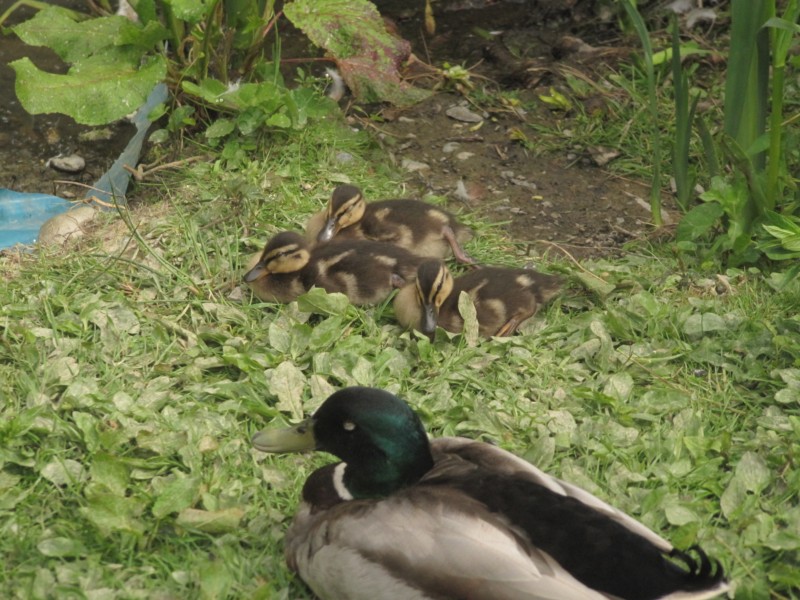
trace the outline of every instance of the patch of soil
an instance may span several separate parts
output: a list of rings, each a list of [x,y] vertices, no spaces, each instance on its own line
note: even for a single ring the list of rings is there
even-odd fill
[[[594,165],[587,152],[570,147],[555,155],[536,152],[534,131],[526,123],[551,118],[545,106],[535,115],[471,105],[459,93],[441,93],[407,110],[384,108],[382,124],[361,121],[378,135],[397,164],[408,171],[413,194],[442,194],[483,218],[501,222],[512,239],[535,246],[538,252],[562,250],[577,258],[606,255],[618,251],[622,243],[650,233],[648,209],[636,198],[647,197],[647,185],[615,176]],[[594,70],[630,51],[619,47],[616,28],[598,18],[595,0],[521,0],[490,3],[486,0],[441,0],[435,3],[437,34],[424,34],[423,0],[411,4],[404,0],[379,0],[375,3],[400,35],[412,42],[415,55],[440,68],[446,63],[470,67],[471,78],[479,85],[487,79],[497,83],[493,89],[518,89],[520,99],[541,104],[536,97],[562,82],[565,68],[591,77]],[[65,66],[48,49],[27,47],[12,35],[4,37],[0,46],[0,188],[83,196],[82,189],[54,181],[67,180],[91,184],[109,167],[129,138],[124,125],[109,127],[107,140],[88,140],[83,137],[89,130],[60,115],[29,116],[19,105],[13,90],[14,73],[6,63],[26,54],[41,67],[52,72]],[[77,152],[87,160],[85,171],[68,176],[45,166],[46,160],[56,154]],[[480,116],[480,122],[463,122],[447,115],[448,109],[459,106]],[[34,10],[24,7],[15,12],[6,26],[31,18]],[[56,0],[55,4],[82,9],[83,0]],[[514,138],[514,130],[526,131],[527,145]]]
[[[374,127],[398,164],[411,173],[411,181],[419,194],[434,192],[461,203],[480,216],[502,222],[511,238],[537,246],[538,251],[558,249],[578,258],[613,254],[626,242],[651,233],[649,207],[641,199],[649,194],[648,184],[621,178],[597,167],[588,151],[566,148],[563,153],[539,155],[530,139],[536,135],[525,123],[554,121],[538,98],[563,81],[562,73],[568,69],[592,78],[597,70],[631,52],[629,48],[619,47],[615,28],[596,17],[592,1],[503,3],[486,6],[482,0],[459,0],[437,5],[437,35],[424,36],[423,14],[398,7],[396,2],[377,3],[383,14],[392,17],[402,36],[412,42],[414,54],[441,68],[445,63],[469,66],[472,79],[481,86],[483,77],[496,83],[495,89],[516,89],[524,102],[532,101],[542,106],[541,113],[523,115],[511,109],[488,112],[456,93],[441,93],[407,110],[388,109],[381,112],[386,122]],[[477,122],[463,122],[446,114],[456,106],[483,118]],[[527,132],[525,145],[515,138],[514,130]],[[587,109],[603,98],[587,98]],[[490,40],[477,33],[493,32]]]
[[[447,116],[446,109],[461,105],[461,97],[451,94],[441,94],[403,113],[401,118],[379,126],[393,159],[411,173],[411,181],[420,195],[429,192],[446,196],[482,217],[505,223],[504,227],[513,240],[537,246],[538,251],[552,250],[565,251],[577,258],[606,255],[619,249],[622,244],[651,232],[648,207],[636,199],[647,194],[646,185],[617,177],[597,167],[583,165],[584,161],[566,153],[562,156],[535,156],[509,137],[509,129],[519,126],[519,121],[511,116],[492,115],[481,128],[473,132],[470,127]]]
[[[86,196],[86,187],[98,180],[120,154],[135,131],[134,127],[126,122],[100,128],[94,128],[78,124],[68,116],[56,114],[30,115],[21,106],[15,93],[15,71],[7,64],[27,55],[41,70],[59,74],[66,72],[67,66],[48,48],[25,45],[15,34],[0,35],[0,187],[22,192],[37,192],[53,194],[66,198]],[[76,173],[66,173],[47,166],[48,159],[61,155],[68,156],[76,153],[85,160],[85,168]],[[37,11],[27,6],[21,6],[14,11],[3,25],[10,27],[32,18]],[[85,0],[50,0],[51,4],[82,11],[86,8]]]

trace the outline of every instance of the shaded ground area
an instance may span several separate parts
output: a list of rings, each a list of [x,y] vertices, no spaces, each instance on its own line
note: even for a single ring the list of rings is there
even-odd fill
[[[565,147],[563,151],[541,153],[529,121],[547,119],[548,109],[537,99],[563,80],[564,69],[587,74],[603,63],[616,61],[628,51],[617,47],[615,26],[602,20],[593,0],[490,2],[483,0],[441,0],[436,6],[437,34],[424,35],[423,2],[393,1],[376,3],[401,35],[412,42],[416,56],[441,68],[445,64],[470,66],[470,79],[480,85],[488,79],[498,84],[491,89],[516,90],[523,105],[532,102],[541,105],[541,114],[525,114],[512,106],[497,108],[497,102],[470,104],[453,87],[406,111],[387,107],[380,112],[384,122],[361,121],[373,129],[398,165],[409,173],[410,193],[422,195],[429,192],[447,196],[455,203],[483,218],[501,221],[513,239],[536,247],[536,252],[563,250],[578,258],[614,253],[625,242],[648,234],[649,211],[639,198],[647,197],[647,186],[612,175],[601,168],[585,149]],[[53,71],[60,62],[48,49],[26,47],[13,36],[5,36],[0,47],[0,187],[57,194],[66,197],[84,195],[82,188],[54,181],[69,180],[89,184],[98,179],[123,148],[132,132],[123,123],[94,131],[59,115],[30,116],[20,108],[13,89],[14,73],[6,63],[27,54],[41,67]],[[56,155],[77,153],[86,160],[86,169],[72,176],[46,166],[46,160]],[[14,14],[9,25],[29,18],[34,13],[25,7]],[[447,115],[454,107],[478,121],[467,121]],[[58,0],[61,6],[83,8],[82,0]]]
[[[447,64],[468,66],[472,81],[480,86],[487,78],[504,90],[516,90],[523,104],[533,102],[543,108],[534,116],[509,107],[485,112],[485,105],[469,104],[461,93],[441,93],[410,110],[383,110],[386,121],[376,128],[398,164],[409,171],[417,191],[444,194],[486,218],[503,221],[511,238],[536,245],[539,252],[562,249],[579,258],[613,253],[625,242],[650,234],[649,209],[642,200],[649,192],[647,184],[619,178],[596,165],[603,162],[584,149],[566,147],[561,151],[539,154],[534,133],[525,123],[548,121],[548,110],[538,98],[563,81],[563,72],[580,73],[592,78],[595,70],[628,54],[631,50],[618,46],[616,27],[602,20],[594,2],[514,2],[487,5],[483,0],[466,0],[438,5],[436,36],[424,36],[423,13],[395,7],[393,2],[378,3],[383,13],[391,17],[403,36],[412,42],[415,55],[439,67]],[[452,117],[453,110],[470,113],[484,119],[473,123]],[[602,102],[602,98],[587,98],[585,108],[591,112],[593,102]]]
[[[124,148],[135,129],[129,123],[120,123],[101,128],[95,128],[79,125],[67,116],[55,114],[29,115],[20,105],[15,92],[15,73],[8,63],[27,55],[39,68],[56,73],[66,73],[66,66],[49,48],[28,46],[13,35],[0,35],[0,187],[23,192],[38,192],[54,194],[65,198],[84,197],[85,187],[59,181],[75,182],[90,185],[102,176]],[[69,173],[47,166],[47,160],[60,155],[69,156],[78,154],[85,162],[85,168],[76,173]],[[23,6],[13,12],[3,26],[9,27],[34,17],[35,9]],[[83,11],[87,8],[84,0],[53,0],[48,3]]]

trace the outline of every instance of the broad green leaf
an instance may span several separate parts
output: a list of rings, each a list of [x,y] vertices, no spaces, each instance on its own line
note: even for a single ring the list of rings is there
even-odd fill
[[[200,600],[212,600],[229,597],[229,591],[234,584],[234,580],[224,561],[220,559],[206,561],[200,568]]]
[[[724,212],[723,208],[720,204],[713,202],[706,202],[693,208],[683,216],[677,228],[676,237],[677,241],[692,241],[708,233],[715,225],[719,224],[720,219]]]
[[[275,351],[283,353],[288,353],[291,346],[291,332],[289,328],[289,324],[286,320],[279,322],[276,320],[269,324],[268,333],[269,344]]]
[[[85,470],[82,464],[72,459],[66,459],[64,460],[54,460],[46,464],[40,471],[41,476],[58,486],[63,486],[79,482],[84,480],[86,475]]]
[[[327,315],[345,315],[350,306],[350,302],[346,295],[339,293],[327,293],[323,288],[313,288],[306,293],[300,296],[297,301],[299,309],[303,312],[313,313]]]
[[[306,376],[291,361],[284,361],[278,367],[271,371],[269,376],[270,389],[278,398],[277,409],[287,412],[295,419],[301,419],[304,415],[302,403],[302,398],[306,383]]]
[[[37,548],[42,555],[50,557],[71,557],[82,556],[86,554],[86,547],[78,540],[65,537],[51,537],[42,540],[37,544]]]
[[[615,285],[597,276],[590,272],[582,270],[576,270],[575,275],[584,286],[589,290],[594,292],[602,298],[608,296],[616,287]]]
[[[713,313],[707,313],[699,314],[695,313],[688,317],[684,323],[683,329],[686,334],[693,337],[699,337],[711,332],[722,331],[728,329],[728,325],[722,317]]]
[[[770,480],[770,472],[763,458],[754,452],[745,452],[736,467],[735,472],[735,478],[741,481],[747,491],[758,493],[762,491],[768,484]]]
[[[477,318],[477,312],[471,297],[467,292],[461,291],[458,300],[458,309],[460,314],[464,321],[464,325],[463,334],[468,346],[472,347],[476,345],[479,338],[479,326]]]
[[[176,18],[194,24],[200,22],[205,16],[207,11],[217,6],[217,3],[212,0],[164,0],[165,4],[171,7]]]
[[[158,518],[162,518],[171,513],[175,512],[179,512],[192,505],[198,499],[200,488],[200,482],[199,478],[188,476],[176,476],[175,479],[166,485],[166,486],[159,494],[152,508],[153,515]]]
[[[62,385],[66,385],[73,381],[80,373],[80,367],[77,361],[72,356],[60,356],[52,359],[43,366],[43,374],[46,379],[54,381]]]
[[[13,28],[14,32],[26,43],[35,46],[46,46],[52,49],[66,62],[73,63],[113,46],[123,28],[128,28],[133,26],[126,18],[119,16],[102,17],[77,22],[69,11],[52,5],[40,11],[31,19]]]
[[[615,373],[610,376],[606,382],[603,392],[606,395],[622,401],[627,400],[630,396],[634,386],[634,381],[631,375],[627,373]]]
[[[680,526],[691,522],[700,521],[699,516],[693,511],[676,500],[667,504],[664,508],[666,518],[671,525]]]
[[[85,506],[80,508],[80,513],[103,533],[107,534],[113,531],[125,532],[140,535],[144,528],[139,518],[144,508],[143,502],[133,497],[122,497],[93,489],[87,492],[87,502]]]
[[[236,125],[234,121],[230,119],[217,119],[213,124],[206,129],[205,136],[210,139],[223,137],[233,132]]]
[[[341,338],[344,327],[343,320],[339,316],[330,317],[319,323],[311,330],[309,341],[309,346],[312,350],[316,349],[327,348],[335,344]]]
[[[166,62],[163,56],[149,57],[140,68],[138,61],[122,56],[117,48],[95,57],[76,63],[66,75],[51,74],[40,70],[26,57],[10,63],[16,74],[16,91],[21,104],[30,114],[57,113],[69,115],[79,123],[87,125],[102,125],[119,119],[133,112],[142,105],[153,87],[166,76]]]
[[[228,94],[228,87],[220,81],[212,78],[204,79],[199,85],[189,81],[183,81],[181,85],[183,90],[190,94],[194,95],[214,105],[223,104],[227,98],[222,97]]]
[[[180,512],[176,519],[176,524],[182,527],[194,529],[217,535],[229,532],[235,531],[244,515],[244,511],[240,508],[231,508],[213,511],[209,511],[190,508],[186,508]]]
[[[734,474],[720,499],[720,505],[724,514],[729,520],[737,515],[739,510],[745,502],[750,494],[757,495],[770,483],[770,472],[763,458],[753,452],[745,452],[737,463]]]
[[[130,477],[130,470],[128,466],[114,456],[106,454],[96,454],[90,468],[90,475],[93,482],[103,485],[113,493],[119,496],[125,496],[128,488]]]
[[[280,112],[272,115],[267,119],[266,123],[268,126],[281,128],[286,129],[292,127],[292,121],[285,113]]]
[[[355,96],[366,102],[388,101],[398,105],[411,105],[429,96],[430,92],[412,87],[400,78],[399,67],[410,55],[410,43],[389,34],[382,19],[375,6],[367,0],[295,0],[285,6],[284,11],[289,20],[306,34],[313,43],[333,54],[342,76]]]

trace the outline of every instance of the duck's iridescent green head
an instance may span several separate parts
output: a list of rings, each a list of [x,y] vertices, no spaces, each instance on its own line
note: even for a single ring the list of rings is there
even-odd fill
[[[363,387],[349,387],[334,393],[325,401],[311,418],[292,428],[281,430],[265,430],[254,435],[253,444],[257,449],[268,452],[282,452],[314,449],[332,453],[347,464],[342,482],[354,498],[380,497],[418,481],[433,465],[427,435],[418,417],[403,400],[383,390]]]

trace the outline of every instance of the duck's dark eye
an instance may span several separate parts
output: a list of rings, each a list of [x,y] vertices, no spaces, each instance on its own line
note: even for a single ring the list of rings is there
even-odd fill
[[[345,421],[343,424],[343,428],[347,431],[351,431],[355,430],[356,426],[356,424],[351,421]]]

